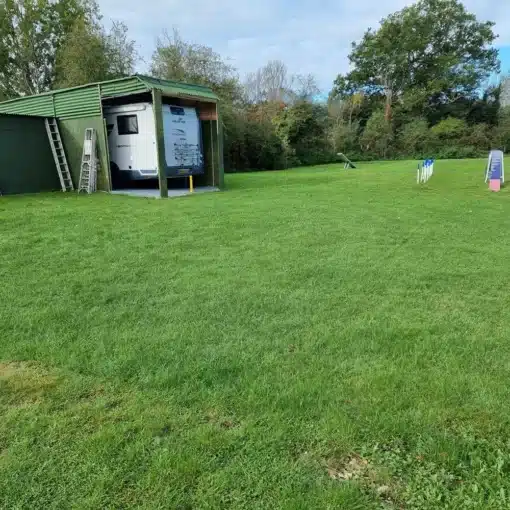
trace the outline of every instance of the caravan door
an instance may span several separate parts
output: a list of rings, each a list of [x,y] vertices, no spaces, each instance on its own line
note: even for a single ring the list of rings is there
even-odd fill
[[[105,110],[109,137],[110,160],[122,174],[133,179],[143,179],[157,176],[157,159],[155,129],[151,105],[142,103],[115,107]]]

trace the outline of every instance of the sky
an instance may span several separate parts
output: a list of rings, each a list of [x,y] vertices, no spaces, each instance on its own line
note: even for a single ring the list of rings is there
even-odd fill
[[[155,48],[156,38],[166,29],[170,31],[176,27],[185,40],[209,46],[219,53],[238,69],[241,78],[247,73],[255,70],[272,59],[280,59],[286,63],[290,73],[314,74],[323,93],[330,92],[334,77],[349,70],[348,55],[352,41],[359,40],[368,27],[376,27],[383,17],[412,3],[408,0],[178,0],[98,0],[107,26],[110,20],[122,20],[128,25],[131,37],[137,41],[139,54],[148,63]],[[482,20],[496,20],[495,32],[499,34],[497,45],[501,50],[503,72],[510,72],[510,10],[505,0],[464,0],[464,4]],[[146,72],[149,65],[141,63],[139,71]]]

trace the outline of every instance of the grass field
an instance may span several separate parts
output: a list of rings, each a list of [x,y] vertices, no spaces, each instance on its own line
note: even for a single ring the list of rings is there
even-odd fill
[[[227,176],[228,191],[169,200],[108,196],[49,195],[0,198],[0,508],[291,509],[510,509],[510,235],[510,192],[490,194],[483,183],[483,161],[440,161],[429,184],[417,187],[413,162],[365,164],[357,171],[345,171],[338,166]]]

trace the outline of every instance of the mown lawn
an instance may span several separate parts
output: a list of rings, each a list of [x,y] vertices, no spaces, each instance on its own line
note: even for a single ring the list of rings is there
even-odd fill
[[[339,166],[227,176],[228,192],[159,200],[97,194],[93,196],[53,195],[0,198],[0,508],[290,509],[510,509],[510,191],[490,195],[483,182],[483,161],[440,161],[429,184],[416,186],[414,162],[363,164],[358,171],[345,171]]]

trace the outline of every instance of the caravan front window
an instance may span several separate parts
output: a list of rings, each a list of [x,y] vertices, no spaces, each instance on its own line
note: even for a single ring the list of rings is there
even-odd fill
[[[137,115],[123,115],[117,117],[117,121],[118,133],[120,135],[125,135],[138,134],[138,122]]]

